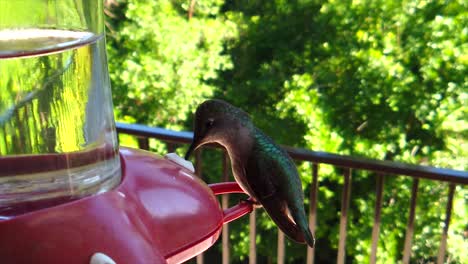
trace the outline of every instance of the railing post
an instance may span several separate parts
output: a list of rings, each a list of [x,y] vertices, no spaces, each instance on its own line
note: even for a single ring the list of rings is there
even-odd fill
[[[279,229],[277,229],[278,234],[277,241],[277,264],[284,264],[285,256],[285,236],[283,232]]]
[[[137,137],[137,140],[139,148],[145,150],[149,150],[149,138],[147,137],[139,137],[141,136]]]
[[[172,153],[175,152],[176,148],[176,144],[169,142],[167,142],[166,145],[168,152],[168,153]]]
[[[222,237],[222,263],[225,264],[229,264],[230,258],[230,254],[229,233],[229,226],[230,225],[226,224],[223,226]],[[225,182],[229,181],[229,175],[228,158],[229,158],[226,152],[227,151],[223,151],[223,181]],[[225,209],[229,207],[228,203],[229,199],[229,195],[228,194],[224,194],[221,199],[222,199],[222,208]]]
[[[406,236],[405,235],[405,240],[403,256],[403,262],[404,264],[408,264],[410,259],[411,253],[412,240],[414,229],[414,222],[416,206],[417,196],[418,191],[419,179],[414,177],[413,182],[411,195],[410,210],[408,220]]]
[[[372,243],[371,248],[370,263],[372,264],[376,263],[378,243],[379,237],[380,228],[381,220],[381,211],[383,194],[384,176],[385,175],[377,174],[376,198],[376,200],[374,214],[374,222],[372,232]]]
[[[201,149],[197,149],[195,152],[195,172],[198,177],[203,178],[202,175],[202,160],[201,155],[202,151]],[[196,257],[196,260],[197,264],[202,264],[204,263],[204,259],[203,252]]]
[[[310,187],[310,196],[309,219],[309,227],[313,235],[314,234],[315,235],[316,222],[317,216],[316,212],[317,208],[318,186],[318,164],[313,162],[312,167],[312,183]],[[315,248],[310,248],[312,247],[307,246],[307,256],[306,263],[309,264],[313,264],[314,262],[314,258]]]
[[[346,167],[344,174],[344,183],[342,196],[341,211],[340,223],[339,242],[338,249],[337,264],[345,264],[346,248],[346,238],[347,220],[349,204],[350,199],[351,187],[351,169]]]
[[[449,190],[448,199],[446,207],[446,213],[443,230],[440,244],[438,257],[437,262],[437,264],[443,264],[445,259],[446,245],[448,233],[448,230],[450,222],[453,203],[453,199],[455,190],[455,184],[450,184],[449,186]]]
[[[198,177],[203,178],[202,173],[202,160],[201,153],[202,155],[202,151],[199,147],[199,149],[195,150],[195,173]]]
[[[250,231],[249,236],[250,241],[249,248],[249,264],[256,264],[256,211],[255,206],[249,217],[249,227]]]

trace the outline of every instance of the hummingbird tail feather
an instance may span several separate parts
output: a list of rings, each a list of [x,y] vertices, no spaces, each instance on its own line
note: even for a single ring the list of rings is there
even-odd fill
[[[302,208],[298,208],[298,209],[293,211],[293,218],[296,223],[304,236],[305,241],[308,245],[309,246],[313,248],[315,245],[315,238],[311,232],[309,226],[305,212],[303,208],[302,206]]]
[[[278,206],[282,203],[276,199],[266,199],[260,202],[263,207],[271,218],[282,232],[292,240],[298,243],[302,243],[303,244],[308,243],[301,229],[292,221],[288,215],[288,212],[286,206]]]
[[[307,225],[305,228],[301,228],[303,232],[305,239],[306,243],[312,248],[314,248],[315,244],[315,238],[308,227]]]

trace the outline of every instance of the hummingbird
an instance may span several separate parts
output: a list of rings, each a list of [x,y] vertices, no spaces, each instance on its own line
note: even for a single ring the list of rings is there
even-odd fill
[[[204,102],[197,107],[195,115],[193,140],[185,156],[187,160],[193,151],[204,144],[217,143],[225,148],[230,159],[232,171],[235,179],[244,192],[252,198],[255,205],[262,206],[280,229],[292,240],[299,243],[305,243],[314,248],[315,238],[310,231],[304,207],[304,197],[301,183],[297,169],[293,161],[286,152],[269,137],[254,125],[248,114],[242,110],[224,101],[216,99],[212,99]]]

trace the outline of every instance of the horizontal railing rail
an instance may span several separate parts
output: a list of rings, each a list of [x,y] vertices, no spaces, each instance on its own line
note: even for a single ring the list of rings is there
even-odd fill
[[[294,160],[310,162],[312,166],[312,182],[310,188],[309,223],[312,232],[315,232],[317,213],[318,175],[319,164],[325,164],[343,168],[343,174],[344,180],[341,205],[337,263],[344,263],[346,252],[346,236],[348,209],[351,198],[351,180],[352,170],[363,170],[377,173],[376,182],[376,198],[374,212],[374,222],[372,232],[372,239],[370,259],[370,263],[376,263],[377,249],[380,229],[381,213],[384,185],[384,180],[387,175],[396,176],[405,176],[413,178],[412,188],[408,216],[408,220],[403,252],[403,263],[409,263],[410,259],[418,190],[419,179],[448,182],[448,199],[437,260],[437,263],[444,263],[445,259],[448,232],[452,211],[452,205],[456,185],[468,185],[468,172],[464,171],[401,163],[392,161],[372,159],[342,155],[283,146]],[[169,143],[169,149],[173,150],[175,144],[190,144],[194,133],[185,131],[174,131],[162,128],[150,127],[144,125],[116,123],[118,133],[132,135],[138,137],[139,147],[145,149],[149,149],[149,138],[154,138]],[[255,243],[256,231],[256,215],[255,210],[250,214],[250,242],[249,263],[256,263],[256,247]],[[226,224],[223,229],[222,242],[223,263],[229,263],[230,256],[228,234],[230,228]],[[278,263],[284,263],[285,257],[284,234],[278,231],[278,251],[277,255]],[[222,181],[229,181],[228,164],[228,157],[224,151]],[[195,166],[197,174],[201,175],[201,164],[200,151],[196,151]],[[307,263],[314,263],[314,249],[307,247]],[[222,208],[228,208],[228,198],[226,194],[222,198]],[[203,255],[197,257],[197,263],[203,263]]]
[[[322,163],[347,168],[368,170],[382,173],[417,177],[463,184],[468,184],[468,172],[456,170],[426,166],[408,164],[385,160],[379,160],[343,155],[339,155],[326,152],[314,151],[301,148],[296,148],[283,146],[292,158],[296,160],[307,161],[317,163]],[[193,136],[193,132],[183,131],[176,131],[155,127],[150,127],[138,124],[131,124],[117,123],[117,128],[120,133],[143,137],[154,138],[165,141],[187,144],[191,143]]]

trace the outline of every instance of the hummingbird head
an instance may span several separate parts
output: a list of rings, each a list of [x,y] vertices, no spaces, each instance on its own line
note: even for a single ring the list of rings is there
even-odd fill
[[[242,110],[222,100],[212,99],[204,102],[198,106],[195,114],[194,127],[194,134],[192,143],[185,156],[185,159],[188,159],[191,153],[196,149],[204,144],[217,142],[222,144],[225,139],[235,133],[241,125],[246,123],[246,121],[250,120],[249,116]]]

